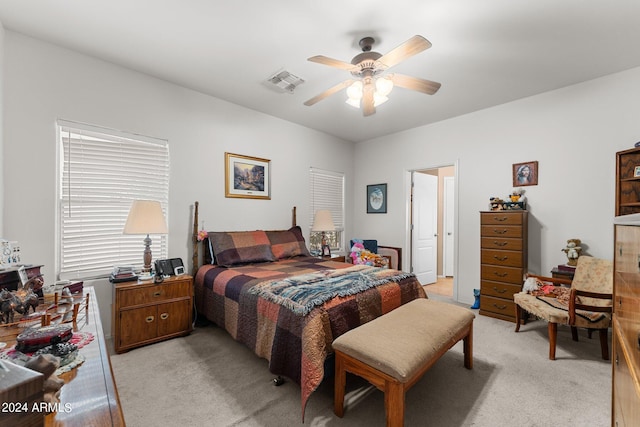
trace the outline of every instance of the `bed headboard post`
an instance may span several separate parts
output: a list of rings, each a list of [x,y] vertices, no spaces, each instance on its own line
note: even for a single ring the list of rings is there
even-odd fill
[[[292,227],[295,227],[297,225],[296,210],[296,206],[294,206],[292,210]]]
[[[198,232],[198,214],[199,202],[195,200],[194,207],[193,235],[192,237],[193,241],[193,250],[192,267],[192,271],[194,278],[196,274],[198,269],[198,251],[199,243],[197,238]]]

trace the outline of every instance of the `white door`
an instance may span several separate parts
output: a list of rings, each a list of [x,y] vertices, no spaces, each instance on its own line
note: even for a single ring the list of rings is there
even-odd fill
[[[443,224],[443,230],[444,234],[443,243],[443,273],[445,277],[453,277],[454,243],[455,241],[454,236],[454,177],[444,177],[444,191]]]
[[[423,286],[437,281],[437,223],[438,177],[414,171],[413,175],[412,226],[412,271]]]

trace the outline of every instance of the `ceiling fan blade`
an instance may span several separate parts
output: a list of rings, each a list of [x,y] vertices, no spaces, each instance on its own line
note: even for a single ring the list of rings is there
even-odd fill
[[[359,69],[351,63],[349,63],[331,58],[322,55],[319,55],[308,58],[308,61],[314,62],[345,70],[349,71]]]
[[[382,64],[385,68],[389,68],[416,54],[421,52],[431,47],[432,45],[427,39],[419,35],[416,35],[378,59],[378,62]]]
[[[363,89],[363,96],[361,101],[361,105],[363,112],[363,116],[370,116],[376,112],[374,104],[374,95],[375,87],[372,81],[364,84]]]
[[[332,87],[318,95],[304,102],[304,105],[311,106],[318,102],[339,91],[347,87],[352,84],[355,80],[348,79]]]
[[[394,85],[404,88],[421,92],[427,94],[431,95],[437,92],[441,86],[441,84],[436,82],[395,73],[387,76],[387,77],[393,81]]]

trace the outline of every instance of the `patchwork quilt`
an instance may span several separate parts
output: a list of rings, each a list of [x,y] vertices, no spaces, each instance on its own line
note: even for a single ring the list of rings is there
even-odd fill
[[[384,314],[416,298],[427,298],[424,290],[414,275],[393,270],[368,267],[368,271],[359,266],[312,257],[301,256],[277,261],[251,264],[229,268],[206,264],[198,270],[195,281],[195,300],[198,313],[227,330],[232,337],[247,346],[259,356],[268,360],[270,372],[290,378],[301,386],[302,415],[308,399],[324,378],[325,361],[332,352],[332,341],[345,332]],[[326,278],[325,285],[329,290],[321,290],[322,277]],[[353,281],[354,289],[350,291],[349,278]]]

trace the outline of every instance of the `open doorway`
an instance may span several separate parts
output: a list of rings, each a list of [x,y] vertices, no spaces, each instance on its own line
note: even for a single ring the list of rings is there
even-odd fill
[[[452,297],[457,293],[455,287],[455,246],[456,242],[455,229],[455,180],[456,170],[455,165],[437,167],[417,170],[411,172],[411,207],[410,211],[411,225],[410,229],[411,251],[411,269],[426,288],[427,292]]]

